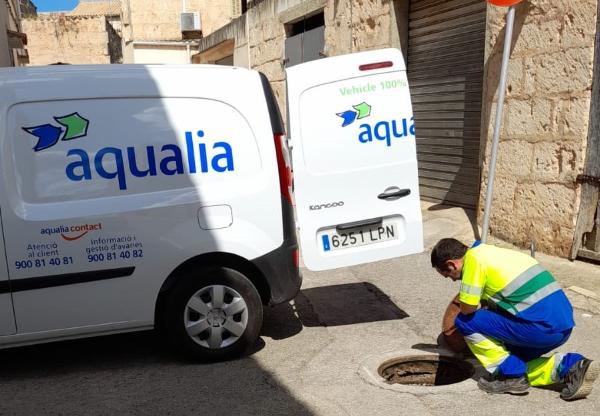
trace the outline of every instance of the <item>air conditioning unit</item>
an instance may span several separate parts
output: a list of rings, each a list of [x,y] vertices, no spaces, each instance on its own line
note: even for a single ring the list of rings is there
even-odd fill
[[[180,15],[180,26],[182,32],[195,31],[202,31],[201,27],[200,12],[182,12]]]

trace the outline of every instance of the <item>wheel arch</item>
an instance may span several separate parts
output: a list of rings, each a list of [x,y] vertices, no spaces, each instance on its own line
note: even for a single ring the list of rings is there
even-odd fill
[[[249,279],[255,287],[259,294],[263,305],[268,304],[271,298],[271,292],[267,280],[258,267],[248,260],[235,254],[219,252],[200,254],[187,260],[174,269],[165,280],[160,288],[155,307],[155,313],[154,318],[155,326],[160,327],[162,312],[167,298],[170,291],[177,283],[181,278],[202,267],[212,266],[213,267],[226,267],[238,271]]]

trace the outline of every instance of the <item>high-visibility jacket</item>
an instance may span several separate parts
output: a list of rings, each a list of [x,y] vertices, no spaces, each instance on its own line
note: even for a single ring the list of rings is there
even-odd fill
[[[551,274],[534,259],[528,255],[515,251],[484,244],[468,249],[463,262],[461,290],[459,296],[459,300],[469,305],[478,305],[482,299],[495,304],[497,308],[529,322],[535,322],[547,326],[549,331],[561,331],[569,329],[574,326],[572,306],[560,286]]]

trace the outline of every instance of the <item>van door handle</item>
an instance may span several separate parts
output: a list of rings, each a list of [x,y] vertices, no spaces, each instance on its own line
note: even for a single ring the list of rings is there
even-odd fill
[[[362,227],[373,226],[381,225],[383,220],[382,217],[378,218],[367,220],[343,224],[336,226],[336,230],[339,232]]]
[[[393,188],[396,189],[392,192],[391,193],[388,189],[387,191],[378,195],[378,198],[384,200],[396,200],[400,198],[405,197],[411,194],[411,190],[409,189],[403,189]]]

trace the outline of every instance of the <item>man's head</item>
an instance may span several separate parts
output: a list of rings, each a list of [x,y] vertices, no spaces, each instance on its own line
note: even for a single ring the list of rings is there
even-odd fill
[[[468,248],[468,247],[456,239],[450,238],[446,238],[439,241],[434,247],[431,252],[431,262],[433,267],[443,276],[452,279],[453,281],[460,280],[463,266],[463,258]]]

